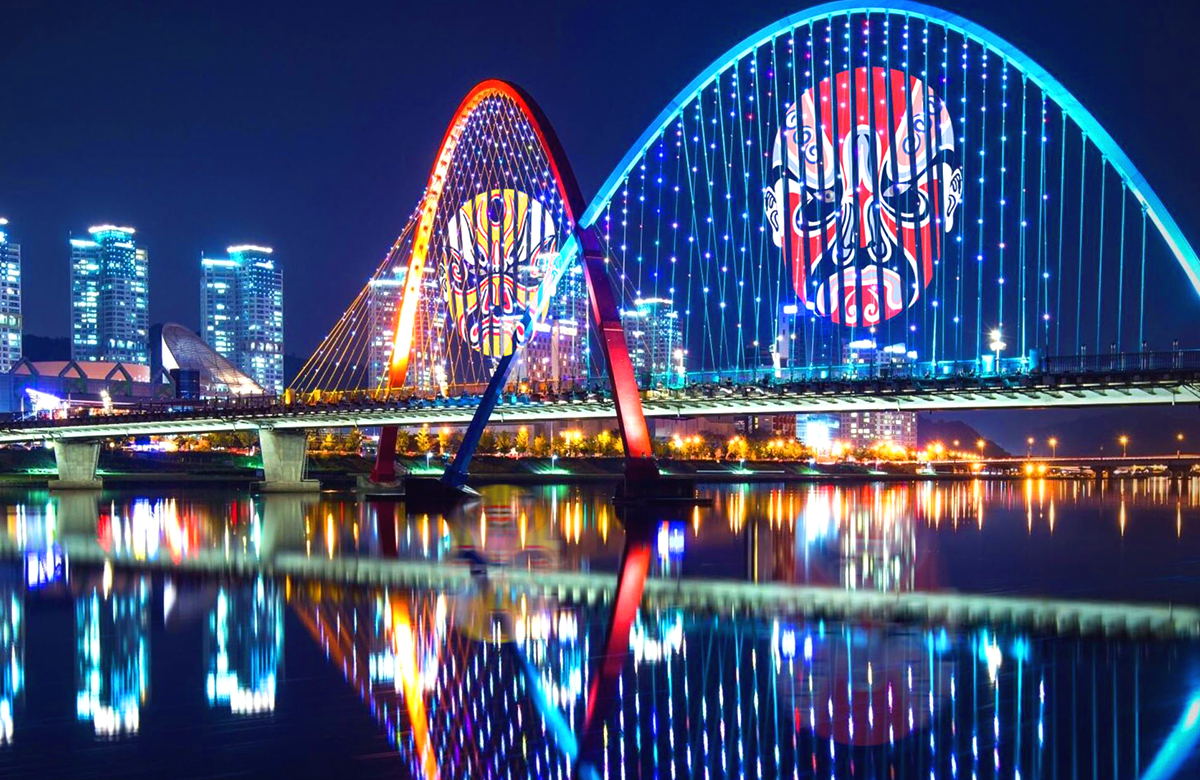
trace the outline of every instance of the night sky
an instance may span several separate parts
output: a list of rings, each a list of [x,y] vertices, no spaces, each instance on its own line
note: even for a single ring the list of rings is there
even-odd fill
[[[473,84],[487,77],[509,78],[532,92],[557,129],[588,198],[648,124],[689,80],[743,37],[805,5],[794,0],[745,3],[702,1],[581,3],[300,3],[211,0],[184,2],[0,0],[0,209],[24,252],[26,333],[68,335],[68,235],[104,221],[133,225],[151,254],[151,318],[199,326],[198,258],[238,242],[273,245],[285,268],[286,346],[290,353],[307,354],[381,260],[421,194],[435,151],[457,102]],[[1122,145],[1194,242],[1200,241],[1200,157],[1194,147],[1200,107],[1193,20],[1163,2],[941,2],[1024,49],[1070,88]]]

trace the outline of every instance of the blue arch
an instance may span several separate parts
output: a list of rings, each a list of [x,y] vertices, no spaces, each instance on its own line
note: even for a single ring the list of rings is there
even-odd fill
[[[1149,184],[1114,140],[1091,113],[1053,76],[1022,51],[989,30],[958,15],[920,3],[902,0],[876,4],[836,0],[788,16],[747,37],[715,61],[687,85],[654,120],[604,183],[583,214],[579,224],[587,228],[594,225],[622,182],[653,143],[686,105],[731,65],[777,37],[798,27],[833,16],[869,13],[886,13],[910,15],[934,22],[979,43],[1007,60],[1023,73],[1075,123],[1124,180],[1168,245],[1196,290],[1200,295],[1200,258]]]

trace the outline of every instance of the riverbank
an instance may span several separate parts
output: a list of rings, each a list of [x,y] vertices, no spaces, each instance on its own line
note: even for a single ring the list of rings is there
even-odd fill
[[[1018,474],[976,474],[968,464],[942,464],[933,472],[910,463],[854,464],[811,464],[806,461],[764,461],[728,462],[709,460],[661,460],[658,465],[664,474],[703,483],[766,483],[771,482],[948,480],[985,478],[1010,479]],[[249,487],[262,478],[258,457],[226,452],[135,453],[105,449],[100,455],[99,475],[111,487],[166,486],[185,484],[212,486]],[[623,477],[624,459],[615,457],[542,458],[528,457],[477,456],[471,461],[471,484],[572,484],[615,483]],[[56,476],[52,451],[44,449],[0,449],[0,485],[43,488]],[[307,477],[318,480],[324,489],[350,489],[371,470],[372,462],[358,455],[309,455]],[[440,476],[447,463],[441,458],[399,458],[399,468],[409,474]]]

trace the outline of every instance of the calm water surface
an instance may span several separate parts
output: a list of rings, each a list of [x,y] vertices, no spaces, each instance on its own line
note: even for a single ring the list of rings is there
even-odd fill
[[[604,487],[486,488],[481,503],[450,515],[405,515],[404,506],[358,502],[352,495],[268,496],[192,490],[66,495],[22,491],[0,496],[0,777],[566,777],[584,717],[589,676],[603,639],[610,608],[587,585],[613,582],[625,539]],[[1007,626],[833,621],[743,602],[735,609],[693,598],[674,606],[659,599],[639,612],[605,736],[601,774],[609,777],[1154,778],[1200,776],[1200,643],[1185,640],[1038,634]],[[1200,605],[1200,482],[1143,481],[1105,484],[1037,481],[708,487],[714,506],[658,530],[650,576],[680,580],[679,590],[725,581],[893,592],[921,591]],[[351,574],[364,559],[425,572],[422,585],[375,587]],[[527,589],[505,575],[519,570],[574,587]],[[275,564],[309,563],[313,576],[281,576]]]

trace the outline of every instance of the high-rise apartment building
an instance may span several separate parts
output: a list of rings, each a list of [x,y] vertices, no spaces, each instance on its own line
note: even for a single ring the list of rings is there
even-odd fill
[[[449,335],[446,305],[437,276],[426,273],[422,278],[413,330],[408,367],[404,387],[422,394],[441,394],[447,392],[453,378],[448,368],[447,340]],[[408,269],[398,265],[389,271],[369,281],[367,302],[370,333],[368,347],[368,373],[369,389],[375,390],[387,388],[396,324]]]
[[[209,346],[237,365],[239,369],[269,393],[282,394],[285,384],[283,358],[283,296],[282,269],[272,256],[272,248],[252,245],[239,245],[227,247],[228,256],[223,258],[201,257],[201,310],[203,335]]]
[[[406,276],[406,267],[397,267],[393,273],[383,274],[369,281],[367,303],[370,332],[368,348],[368,375],[369,389],[374,390],[386,387],[394,338],[395,324]]]
[[[133,239],[134,228],[103,225],[89,228],[90,239],[71,239],[71,279],[72,359],[80,361],[108,361],[148,365],[148,255],[145,249],[136,245]]]
[[[204,341],[215,351],[236,365],[238,349],[237,322],[238,306],[239,266],[234,260],[227,258],[201,257],[201,318]]]
[[[8,223],[7,219],[0,217],[0,372],[7,372],[20,360],[22,349],[21,268],[21,246],[10,241],[6,227]]]
[[[676,386],[681,383],[686,363],[686,352],[683,345],[681,321],[670,300],[663,298],[635,299],[633,309],[623,309],[620,314],[632,363],[639,382],[646,386]]]
[[[582,264],[577,263],[564,272],[558,283],[544,321],[536,325],[533,337],[525,346],[509,381],[520,384],[541,385],[558,390],[580,385],[585,381],[588,373],[588,338],[587,293]]]

